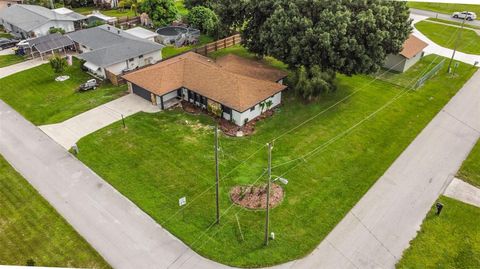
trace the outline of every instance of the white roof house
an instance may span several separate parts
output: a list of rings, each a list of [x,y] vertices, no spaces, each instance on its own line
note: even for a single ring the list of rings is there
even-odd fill
[[[4,27],[6,31],[18,37],[24,38],[48,35],[51,28],[61,28],[65,30],[65,32],[72,32],[80,28],[83,21],[87,18],[82,15],[65,8],[51,10],[42,6],[17,4],[0,10],[0,22]]]
[[[159,35],[158,33],[151,31],[141,27],[135,27],[124,31],[132,35],[142,39],[149,40],[153,42],[157,41],[155,40]]]
[[[162,59],[161,51],[164,46],[148,40],[141,39],[113,26],[107,25],[100,26],[86,29],[67,34],[67,36],[76,43],[76,45],[82,53],[76,57],[85,60],[84,67],[88,68],[90,72],[97,76],[110,79],[113,83],[117,83],[116,77],[126,71],[135,69],[158,62]]]

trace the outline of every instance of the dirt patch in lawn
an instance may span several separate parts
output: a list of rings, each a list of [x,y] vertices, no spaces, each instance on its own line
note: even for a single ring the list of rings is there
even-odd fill
[[[236,186],[231,189],[230,194],[231,200],[236,204],[249,209],[266,209],[267,185],[266,185],[254,186]],[[278,205],[283,199],[284,195],[284,191],[281,186],[275,184],[271,184],[270,195],[270,207],[272,208]]]

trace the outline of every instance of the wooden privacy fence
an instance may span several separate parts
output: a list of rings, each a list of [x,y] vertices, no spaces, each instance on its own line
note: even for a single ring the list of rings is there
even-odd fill
[[[201,47],[195,48],[191,50],[195,52],[203,55],[206,56],[210,53],[215,51],[233,46],[237,44],[240,44],[242,40],[240,34],[237,34],[232,36],[209,43]]]

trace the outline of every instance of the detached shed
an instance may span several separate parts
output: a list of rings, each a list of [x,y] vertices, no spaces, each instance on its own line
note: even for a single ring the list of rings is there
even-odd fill
[[[428,45],[427,43],[421,40],[412,34],[408,38],[403,45],[402,51],[398,54],[391,54],[387,56],[386,61],[384,65],[384,68],[390,69],[394,71],[400,72],[404,72],[406,71],[423,57],[424,53],[423,51]]]

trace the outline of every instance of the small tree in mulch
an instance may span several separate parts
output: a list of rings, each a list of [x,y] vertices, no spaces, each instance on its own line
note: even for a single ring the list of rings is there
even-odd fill
[[[60,55],[55,54],[49,61],[50,63],[50,65],[53,70],[55,74],[59,74],[63,73],[68,64],[66,59],[65,58],[60,56]]]

